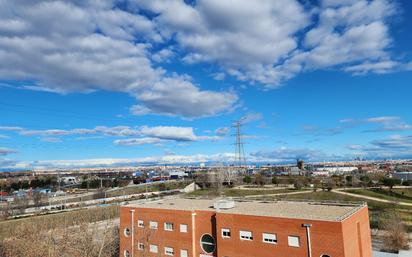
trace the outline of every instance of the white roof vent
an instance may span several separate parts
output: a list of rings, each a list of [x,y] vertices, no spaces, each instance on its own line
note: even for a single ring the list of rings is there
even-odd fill
[[[235,207],[235,201],[234,201],[230,199],[221,199],[223,200],[219,200],[214,203],[214,207],[216,210],[225,209],[230,209]]]

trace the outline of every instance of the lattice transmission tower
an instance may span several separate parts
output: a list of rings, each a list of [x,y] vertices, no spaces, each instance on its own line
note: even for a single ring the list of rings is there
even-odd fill
[[[246,161],[244,149],[243,135],[241,130],[242,126],[243,125],[242,120],[238,120],[234,122],[232,126],[235,130],[235,166],[239,167],[240,168],[244,167],[246,165]]]

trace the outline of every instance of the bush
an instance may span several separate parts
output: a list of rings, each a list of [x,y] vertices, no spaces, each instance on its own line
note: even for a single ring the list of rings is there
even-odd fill
[[[247,184],[250,184],[252,182],[252,178],[250,176],[246,176],[243,178],[243,182]]]
[[[405,186],[411,186],[412,184],[412,180],[406,180],[408,181],[403,181],[402,185]]]

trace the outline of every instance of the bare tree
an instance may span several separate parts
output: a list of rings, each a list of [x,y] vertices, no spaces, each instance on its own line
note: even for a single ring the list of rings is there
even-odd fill
[[[7,237],[0,242],[0,256],[5,257],[100,257],[110,257],[119,256],[118,247],[118,231],[117,227],[111,220],[98,222],[88,222],[94,217],[80,217],[76,225],[62,226],[62,224],[55,225],[51,225],[47,223],[42,224],[38,224],[38,219],[30,219],[16,227],[10,233]],[[91,212],[84,215],[93,215]]]
[[[409,249],[409,241],[407,232],[404,224],[403,223],[399,213],[394,210],[389,212],[385,213],[380,217],[379,228],[385,232],[383,240],[383,249],[387,251],[393,252],[397,252],[400,250],[405,250]]]

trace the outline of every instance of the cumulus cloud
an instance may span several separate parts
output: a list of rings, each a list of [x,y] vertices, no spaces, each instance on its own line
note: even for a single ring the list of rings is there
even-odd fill
[[[191,82],[187,77],[177,76],[168,77],[154,83],[153,86],[136,94],[136,98],[144,105],[136,105],[131,108],[131,112],[136,115],[143,115],[153,113],[158,113],[168,115],[180,115],[187,118],[193,118],[207,116],[212,116],[224,111],[230,111],[234,107],[233,103],[237,102],[238,98],[236,94],[232,92],[218,92],[206,90],[202,91]]]
[[[0,38],[0,59],[9,61],[0,63],[0,78],[5,79],[34,81],[32,85],[22,86],[26,89],[63,93],[78,92],[90,92],[98,90],[104,90],[124,92],[136,97],[142,110],[151,113],[194,117],[215,115],[233,107],[237,100],[236,93],[230,92],[204,91],[185,76],[175,77],[168,77],[166,70],[152,65],[151,58],[153,45],[163,41],[162,35],[158,32],[153,21],[137,12],[116,7],[116,1],[106,1],[104,5],[99,1],[34,1],[19,0],[15,1],[0,1]],[[160,50],[153,58],[158,61],[163,61],[172,54],[166,50]],[[174,98],[163,106],[161,101],[168,99]],[[212,102],[216,103],[208,108],[204,107]],[[194,101],[186,100],[194,96]],[[209,100],[202,100],[205,96]],[[153,95],[150,94],[153,87]]]
[[[0,62],[0,75],[1,79],[32,81],[31,85],[20,86],[26,89],[63,93],[105,90],[127,93],[136,98],[137,103],[130,108],[131,113],[138,115],[156,114],[182,117],[190,119],[216,115],[230,111],[238,106],[238,95],[232,91],[207,90],[186,74],[174,74],[169,65],[161,65],[179,57],[187,63],[207,63],[212,65],[211,76],[219,80],[231,75],[239,80],[269,88],[277,87],[287,80],[301,73],[322,69],[336,69],[358,75],[369,73],[384,73],[410,67],[391,54],[391,47],[394,43],[390,33],[390,18],[397,14],[399,7],[391,0],[324,0],[304,5],[299,0],[262,0],[254,1],[232,0],[199,0],[194,2],[153,0],[124,0],[120,8],[117,1],[60,1],[2,0],[0,4],[0,58],[8,62]]]
[[[139,0],[133,2],[139,7],[157,14],[155,21],[156,26],[165,39],[177,40],[179,48],[184,49],[184,60],[189,63],[200,62],[216,63],[228,74],[240,80],[263,84],[268,88],[275,87],[284,81],[302,72],[320,69],[335,68],[358,75],[370,72],[385,73],[397,68],[400,63],[393,61],[389,50],[392,40],[389,31],[390,18],[397,13],[398,6],[393,2],[386,0],[335,1],[331,0],[320,1],[318,5],[303,5],[296,0],[272,1],[268,0],[252,1],[230,0],[232,1],[201,0],[191,4],[180,1],[147,1]]]

